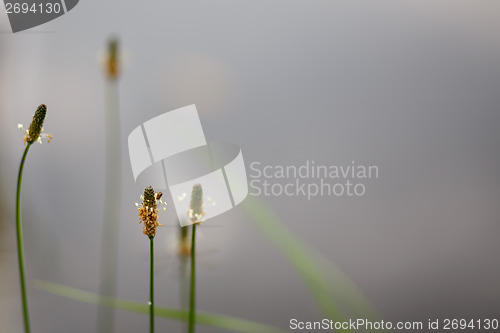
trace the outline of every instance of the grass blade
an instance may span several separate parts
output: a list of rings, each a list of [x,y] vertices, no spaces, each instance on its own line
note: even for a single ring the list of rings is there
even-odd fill
[[[58,284],[44,281],[36,281],[36,287],[47,292],[64,297],[91,304],[103,304],[109,307],[126,311],[148,315],[149,311],[148,305],[130,301],[110,298],[106,297],[102,297],[97,294]],[[272,326],[245,319],[235,317],[204,312],[199,311],[196,315],[196,324],[202,325],[211,326],[235,332],[246,333],[282,333],[287,331]],[[178,321],[188,321],[188,311],[163,307],[155,306],[155,316]]]
[[[339,268],[326,258],[303,242],[290,231],[286,227],[276,215],[259,199],[249,195],[242,204],[247,213],[252,217],[257,227],[283,254],[298,273],[315,299],[322,312],[330,319],[336,321],[346,321],[345,310],[349,308],[349,314],[355,318],[361,316],[371,320],[375,320],[380,317],[362,294],[359,289]]]

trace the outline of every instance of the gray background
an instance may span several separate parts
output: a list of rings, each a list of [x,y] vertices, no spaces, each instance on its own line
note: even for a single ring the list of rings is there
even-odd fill
[[[107,38],[115,34],[121,40],[125,63],[120,88],[123,180],[118,293],[121,298],[145,302],[148,291],[148,245],[136,218],[135,203],[142,188],[134,183],[129,164],[125,138],[138,124],[168,110],[196,103],[207,139],[234,142],[241,146],[247,165],[254,160],[264,164],[299,165],[310,159],[323,164],[361,163],[379,165],[380,179],[368,182],[364,198],[314,198],[267,197],[263,199],[294,233],[338,265],[359,287],[386,320],[423,320],[436,317],[467,318],[498,317],[500,271],[497,261],[500,245],[499,206],[500,36],[500,3],[487,1],[196,1],[172,1],[152,2],[86,0],[61,18],[24,33],[11,34],[5,13],[0,14],[0,162],[1,166],[0,323],[2,332],[18,332],[21,321],[15,250],[14,209],[15,179],[24,144],[16,123],[28,124],[37,105],[44,103],[49,107],[45,130],[55,135],[52,144],[33,147],[28,157],[23,184],[23,213],[32,323],[36,332],[93,332],[97,308],[34,289],[31,280],[43,279],[94,292],[98,290],[104,182],[104,78],[100,68]],[[217,218],[215,227],[201,228],[198,291],[199,309],[247,318],[287,328],[289,319],[318,320],[323,316],[294,270],[256,228],[242,209],[235,209]],[[172,206],[157,237],[157,304],[178,307],[178,261],[171,247],[176,231]],[[118,311],[116,332],[139,332],[147,328],[147,317]],[[179,331],[181,324],[159,319],[158,330]],[[199,327],[199,332],[218,332],[210,327]]]

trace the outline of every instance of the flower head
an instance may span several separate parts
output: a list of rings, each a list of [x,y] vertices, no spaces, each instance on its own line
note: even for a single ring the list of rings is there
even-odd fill
[[[143,196],[141,196],[142,201],[143,199],[142,205],[138,208],[140,223],[144,222],[143,233],[150,238],[155,237],[157,227],[162,225],[158,221],[158,202],[163,203],[161,200],[161,192],[155,192],[151,185],[145,188]],[[139,206],[138,204],[135,205]]]
[[[31,123],[28,130],[25,131],[25,135],[24,140],[25,144],[27,143],[31,144],[36,141],[42,144],[42,138],[47,138],[47,141],[50,142],[52,138],[52,134],[43,134],[43,124],[46,114],[47,109],[45,104],[41,104],[36,110]],[[19,129],[23,130],[23,124],[18,124]]]
[[[190,207],[188,213],[188,217],[192,220],[190,221],[195,222],[197,223],[201,222],[205,214],[203,210],[203,192],[202,188],[200,184],[195,184],[192,189]]]
[[[191,252],[191,248],[190,241],[188,235],[188,231],[190,230],[186,227],[179,227],[179,232],[180,232],[179,236],[178,253],[179,255],[184,256],[189,256]]]
[[[118,40],[116,39],[111,39],[108,44],[108,52],[105,66],[105,70],[108,77],[109,78],[114,80],[118,78],[120,71],[119,57],[118,44]]]
[[[203,198],[204,196],[202,188],[200,184],[195,184],[193,188],[191,195],[191,200],[189,204],[187,202],[187,193],[183,193],[176,198],[184,208],[188,209],[187,213],[187,217],[194,223],[205,222],[204,218],[206,214],[205,209],[209,209],[217,204],[212,199],[209,195],[205,195],[206,202]],[[184,222],[181,222],[181,225],[186,225],[185,220],[181,218]]]

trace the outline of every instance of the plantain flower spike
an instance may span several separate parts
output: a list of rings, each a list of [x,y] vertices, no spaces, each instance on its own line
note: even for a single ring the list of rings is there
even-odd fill
[[[108,48],[107,57],[105,65],[105,70],[107,75],[109,79],[115,80],[119,77],[120,71],[119,55],[118,44],[118,39],[111,39],[108,43]]]
[[[24,140],[25,144],[27,143],[31,144],[36,141],[42,144],[42,138],[46,138],[50,142],[53,136],[49,134],[43,134],[43,124],[46,114],[47,109],[45,104],[41,104],[37,109],[34,114],[33,119],[29,127],[29,129],[24,132],[25,134]],[[23,124],[18,124],[19,129],[23,130]]]
[[[161,197],[161,192],[155,193],[154,189],[150,186],[145,188],[144,193],[142,197],[143,201],[142,205],[138,209],[140,222],[138,223],[144,222],[143,233],[150,238],[154,238],[155,236],[157,227],[162,225],[158,221],[158,212],[157,203]]]
[[[179,226],[179,235],[180,241],[178,247],[178,254],[181,256],[189,256],[191,252],[191,248],[190,241],[188,235],[188,231],[189,231],[188,227],[183,227]]]
[[[191,197],[190,208],[188,212],[188,216],[191,220],[193,222],[199,224],[199,222],[202,222],[202,218],[203,218],[205,214],[203,210],[203,192],[202,188],[200,184],[195,184],[193,187]]]

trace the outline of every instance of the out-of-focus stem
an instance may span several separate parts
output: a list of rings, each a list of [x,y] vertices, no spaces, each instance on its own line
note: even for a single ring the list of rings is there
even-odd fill
[[[108,69],[106,84],[106,108],[105,112],[106,138],[105,146],[106,160],[104,214],[101,253],[100,280],[100,295],[113,298],[116,296],[118,243],[119,220],[121,197],[121,165],[120,142],[120,128],[118,84],[118,76],[110,73]],[[115,310],[100,303],[98,311],[98,332],[105,333],[113,332]],[[111,41],[109,47],[111,57],[114,51],[114,61],[117,61],[116,48],[116,41]]]

